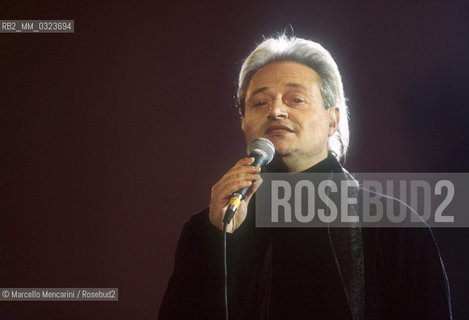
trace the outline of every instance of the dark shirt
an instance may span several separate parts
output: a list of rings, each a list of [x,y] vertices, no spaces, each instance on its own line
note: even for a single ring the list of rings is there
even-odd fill
[[[344,289],[337,271],[337,267],[330,244],[327,228],[273,228],[271,232],[272,242],[272,285],[271,289],[270,314],[270,319],[350,319],[351,315],[349,309]],[[329,157],[304,172],[342,172],[341,168],[331,154]]]

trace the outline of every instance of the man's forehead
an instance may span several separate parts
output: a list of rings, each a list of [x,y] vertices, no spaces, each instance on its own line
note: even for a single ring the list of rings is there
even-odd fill
[[[302,84],[298,83],[287,83],[283,86],[286,88],[295,88],[305,91],[309,90]],[[259,93],[265,92],[269,90],[269,87],[264,86],[256,89],[254,91],[249,94],[252,96],[253,96]]]
[[[319,75],[311,68],[305,65],[291,61],[283,61],[281,62],[275,62],[267,65],[259,69],[250,80],[247,90],[247,94],[251,96],[266,91],[271,87],[290,88],[294,88],[307,91],[312,90],[315,84],[319,83],[320,79]]]

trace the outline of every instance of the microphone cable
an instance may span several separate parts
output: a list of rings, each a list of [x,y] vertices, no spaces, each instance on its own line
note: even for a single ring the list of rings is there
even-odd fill
[[[224,258],[223,256],[224,264],[224,289],[225,311],[225,320],[229,320],[228,297],[228,283],[227,260],[227,248],[226,237],[227,227],[237,210],[241,202],[247,193],[250,187],[247,187],[232,194],[229,201],[227,209],[225,212],[223,220],[223,244]],[[261,137],[253,140],[248,146],[247,150],[247,154],[255,159],[251,165],[261,168],[273,160],[275,153],[275,148],[273,144],[270,140]]]
[[[224,258],[223,256],[224,264],[224,290],[225,310],[225,320],[229,320],[228,299],[228,295],[227,266],[227,244],[226,240],[227,226],[228,222],[224,222],[223,225],[223,244]]]

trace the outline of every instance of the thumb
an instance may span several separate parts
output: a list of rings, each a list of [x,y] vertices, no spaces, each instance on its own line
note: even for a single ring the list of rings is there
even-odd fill
[[[248,204],[250,200],[253,195],[257,190],[260,186],[262,184],[263,180],[260,176],[259,179],[254,182],[249,189],[245,197],[246,204],[247,202]]]

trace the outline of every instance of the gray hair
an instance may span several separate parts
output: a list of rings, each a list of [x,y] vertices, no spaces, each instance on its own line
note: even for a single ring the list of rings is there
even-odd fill
[[[254,50],[245,60],[240,70],[237,95],[237,105],[240,116],[244,116],[245,102],[247,88],[252,77],[259,69],[271,63],[281,61],[292,61],[300,63],[313,69],[321,78],[320,89],[325,109],[335,106],[339,109],[340,119],[336,133],[328,139],[328,148],[338,160],[345,156],[349,142],[348,109],[345,100],[342,81],[337,65],[328,51],[319,44],[315,42],[299,38],[281,35],[276,38],[267,38],[259,45]]]

